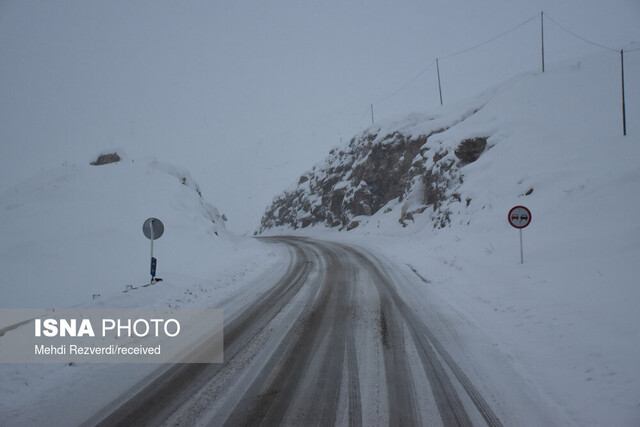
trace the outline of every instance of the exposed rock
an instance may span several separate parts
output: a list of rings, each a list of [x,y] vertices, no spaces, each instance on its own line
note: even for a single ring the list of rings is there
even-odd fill
[[[348,225],[346,229],[349,231],[359,226],[359,221],[351,221]]]
[[[433,162],[436,163],[446,156],[448,155],[448,151],[444,150],[445,151],[438,151],[433,157]]]
[[[487,137],[479,137],[475,138],[462,140],[455,151],[455,155],[460,161],[462,165],[465,165],[476,161],[480,156],[485,149],[487,144]]]
[[[263,215],[259,232],[274,227],[282,226],[296,228],[322,223],[329,227],[351,230],[360,224],[354,217],[374,215],[384,207],[384,213],[393,212],[393,207],[389,203],[404,203],[399,222],[404,226],[418,215],[429,215],[435,228],[449,225],[451,212],[448,205],[455,203],[464,206],[463,198],[458,189],[462,183],[461,166],[476,161],[486,147],[488,138],[478,138],[466,139],[457,144],[443,145],[440,138],[430,143],[431,136],[447,131],[448,127],[435,127],[432,131],[420,135],[406,134],[399,131],[383,134],[378,130],[372,129],[351,140],[348,146],[331,150],[327,159],[300,176],[297,186],[276,197]]]
[[[102,165],[119,162],[121,159],[119,155],[115,152],[113,153],[100,155],[96,160],[90,163],[90,164],[95,166]]]

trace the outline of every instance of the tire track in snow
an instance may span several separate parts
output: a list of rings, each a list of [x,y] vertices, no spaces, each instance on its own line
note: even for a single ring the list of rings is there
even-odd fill
[[[432,387],[437,384],[434,390],[434,395],[440,411],[443,423],[447,425],[472,425],[454,388],[439,360],[438,355],[444,360],[464,389],[488,425],[498,427],[503,425],[477,389],[427,326],[417,317],[413,311],[399,295],[393,284],[392,278],[383,270],[379,267],[371,255],[352,249],[356,253],[363,263],[369,266],[369,270],[375,273],[378,279],[376,283],[382,293],[388,294],[401,311],[410,329]]]
[[[355,271],[342,261],[344,254],[339,254],[332,248],[322,247],[323,256],[329,265],[334,266],[318,284],[320,288],[318,298],[309,302],[300,322],[302,328],[292,329],[282,342],[282,347],[275,352],[261,373],[247,391],[244,397],[227,420],[225,425],[275,425],[289,422],[302,425],[315,424],[332,425],[336,423],[345,357],[347,361],[348,383],[349,419],[352,425],[361,425],[361,407],[356,354],[353,339],[353,327],[350,322],[349,306],[354,304],[352,284],[355,279]],[[307,244],[300,241],[293,244]]]
[[[307,257],[299,247],[292,247],[291,260],[283,278],[273,287],[265,292],[261,299],[226,325],[224,333],[225,353],[225,364],[175,364],[111,412],[104,416],[98,413],[98,418],[87,420],[87,425],[113,426],[148,425],[156,424],[167,418],[195,394],[245,348],[253,337],[268,324],[297,293],[307,279],[311,271],[311,265],[305,262]]]
[[[301,238],[273,238],[264,239],[273,244],[285,244],[290,248],[291,260],[283,278],[276,283],[255,303],[229,322],[225,329],[225,363],[209,365],[174,365],[101,421],[103,425],[153,425],[167,422],[172,417],[187,425],[209,423],[213,425],[332,425],[344,423],[356,426],[363,425],[363,412],[370,402],[363,402],[360,387],[369,370],[358,365],[358,359],[366,360],[356,347],[357,313],[369,307],[357,297],[356,287],[379,297],[377,320],[380,334],[366,348],[380,348],[381,387],[386,387],[386,412],[371,420],[380,424],[409,426],[431,424],[437,420],[425,420],[419,410],[421,399],[433,399],[443,425],[472,425],[467,411],[475,406],[488,425],[501,426],[500,421],[478,391],[431,331],[400,296],[390,275],[374,256],[365,251],[344,245]],[[415,383],[416,369],[423,371],[428,385]],[[224,389],[208,394],[199,392],[219,382]],[[412,364],[405,348],[405,340],[410,340],[411,353],[417,363]],[[270,338],[271,345],[254,345],[259,336]],[[458,393],[467,393],[466,407]]]

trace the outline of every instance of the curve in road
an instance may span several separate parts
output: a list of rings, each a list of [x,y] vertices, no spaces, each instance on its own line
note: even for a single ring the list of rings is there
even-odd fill
[[[124,403],[105,409],[100,425],[208,424],[215,425],[359,425],[382,424],[403,426],[433,424],[465,426],[483,422],[491,426],[500,426],[501,422],[489,404],[430,329],[402,297],[393,278],[384,263],[366,250],[342,244],[295,237],[271,237],[262,239],[268,244],[287,245],[291,259],[278,280],[247,309],[227,317],[224,334],[225,360],[223,364],[176,364],[165,370]]]

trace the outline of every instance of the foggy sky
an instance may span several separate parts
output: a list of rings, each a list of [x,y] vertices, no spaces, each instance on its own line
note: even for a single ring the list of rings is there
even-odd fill
[[[121,146],[132,158],[151,156],[186,167],[200,184],[205,198],[227,214],[232,231],[253,231],[271,198],[292,183],[342,139],[346,141],[370,123],[369,104],[374,103],[376,119],[418,111],[437,111],[439,104],[435,69],[430,69],[408,87],[385,100],[410,81],[432,61],[484,41],[544,11],[559,22],[585,37],[617,49],[640,46],[640,2],[632,0],[570,1],[447,1],[208,1],[0,1],[0,192],[41,170],[67,163],[84,163],[102,149]],[[482,48],[440,62],[445,104],[458,102],[521,72],[540,72],[540,22],[536,20]],[[602,50],[577,39],[547,21],[545,25],[546,62],[551,72],[554,63]]]

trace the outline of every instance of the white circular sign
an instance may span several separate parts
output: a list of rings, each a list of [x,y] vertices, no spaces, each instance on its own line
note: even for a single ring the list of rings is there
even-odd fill
[[[516,206],[509,211],[508,218],[509,223],[514,227],[520,229],[527,227],[530,223],[532,218],[531,213],[527,207],[521,206]]]

